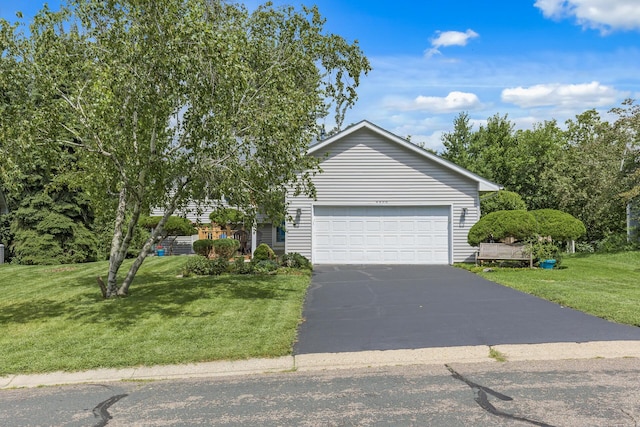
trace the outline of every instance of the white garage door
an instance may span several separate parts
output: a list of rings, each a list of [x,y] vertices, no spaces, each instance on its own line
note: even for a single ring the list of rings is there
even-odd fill
[[[449,207],[408,207],[404,206],[338,207],[316,206],[314,210],[313,235],[313,262],[317,264],[449,264]]]

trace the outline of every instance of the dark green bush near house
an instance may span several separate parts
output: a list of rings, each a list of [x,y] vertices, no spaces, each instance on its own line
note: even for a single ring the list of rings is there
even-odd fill
[[[202,239],[196,240],[193,244],[193,249],[196,254],[207,257],[210,255],[214,248],[214,240],[210,239]]]
[[[554,240],[564,241],[575,240],[586,234],[586,229],[583,223],[578,219],[567,213],[553,209],[541,209],[539,210],[530,211],[538,223],[537,234],[543,237],[550,237]]]
[[[255,250],[253,255],[253,259],[255,262],[269,260],[276,260],[277,257],[274,251],[266,244],[262,243]]]
[[[215,252],[217,258],[223,258],[227,260],[233,257],[235,253],[240,247],[240,241],[233,239],[228,238],[224,239],[218,239],[213,241]]]
[[[527,210],[527,205],[518,193],[503,190],[491,193],[481,196],[480,201],[481,212],[482,216],[501,210]]]
[[[477,223],[473,225],[468,234],[468,243],[472,246],[477,246],[482,242],[486,242],[492,239],[498,241],[509,237],[513,237],[517,240],[524,240],[536,235],[537,229],[537,223],[535,218],[530,212],[519,210],[503,210],[494,212],[482,217]]]
[[[312,270],[312,265],[308,259],[297,252],[289,253],[283,255],[280,260],[280,265],[284,267],[304,269]]]
[[[183,275],[186,277],[196,275],[211,275],[212,268],[211,263],[209,259],[201,255],[189,256],[183,268]]]
[[[276,272],[279,266],[276,261],[272,260],[262,260],[256,262],[254,268],[254,272],[257,274],[272,274]]]

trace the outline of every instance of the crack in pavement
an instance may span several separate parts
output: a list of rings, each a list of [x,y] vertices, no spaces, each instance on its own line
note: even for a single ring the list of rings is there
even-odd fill
[[[480,407],[493,415],[513,420],[521,421],[542,427],[554,427],[552,425],[503,412],[499,410],[489,402],[487,394],[489,394],[503,401],[512,401],[513,398],[486,387],[477,384],[469,380],[460,374],[447,364],[444,365],[454,378],[465,383],[471,388],[474,393],[474,400]]]
[[[623,409],[620,409],[623,413],[629,417],[634,423],[634,426],[637,427],[638,427],[638,423],[634,416],[633,415]]]
[[[100,417],[102,420],[95,424],[94,427],[102,427],[106,426],[109,421],[112,417],[108,411],[109,407],[116,403],[123,398],[128,396],[128,394],[122,394],[113,396],[97,405],[93,410],[93,413],[96,418]]]

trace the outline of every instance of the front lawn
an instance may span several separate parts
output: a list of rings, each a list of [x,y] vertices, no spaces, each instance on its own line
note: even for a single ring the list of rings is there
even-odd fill
[[[71,371],[99,368],[182,363],[258,357],[275,357],[290,354],[301,316],[303,300],[310,280],[310,274],[269,276],[253,275],[231,275],[184,278],[177,277],[187,257],[166,257],[147,259],[132,284],[129,298],[103,300],[95,277],[101,274],[106,281],[107,262],[60,266],[0,266],[0,375],[65,370]],[[126,273],[127,263],[121,270]]]
[[[640,326],[640,251],[609,254],[578,254],[567,256],[563,259],[561,268],[552,270],[508,268],[494,268],[489,272],[483,272],[481,267],[465,267],[490,280],[515,289],[612,321],[636,326]]]

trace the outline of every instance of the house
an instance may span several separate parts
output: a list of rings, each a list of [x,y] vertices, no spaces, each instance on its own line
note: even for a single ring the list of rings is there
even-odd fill
[[[319,158],[322,172],[313,177],[317,195],[316,201],[305,196],[288,195],[288,215],[291,219],[283,228],[261,223],[252,231],[251,248],[266,242],[279,253],[297,252],[310,259],[313,264],[450,264],[454,262],[473,262],[475,249],[467,244],[467,233],[480,216],[479,193],[498,190],[502,187],[421,148],[367,121],[363,121],[312,146],[307,153]],[[208,222],[209,210],[198,216],[187,213],[187,217],[193,221]],[[183,242],[185,249],[199,236],[192,236]]]
[[[293,219],[286,227],[285,252],[298,252],[310,259],[313,264],[449,264],[455,262],[472,262],[475,249],[467,244],[467,235],[470,228],[480,217],[479,193],[500,190],[500,186],[437,156],[367,121],[363,121],[311,147],[308,154],[320,158],[323,172],[313,178],[317,194],[316,201],[306,197],[289,197],[289,214]]]

